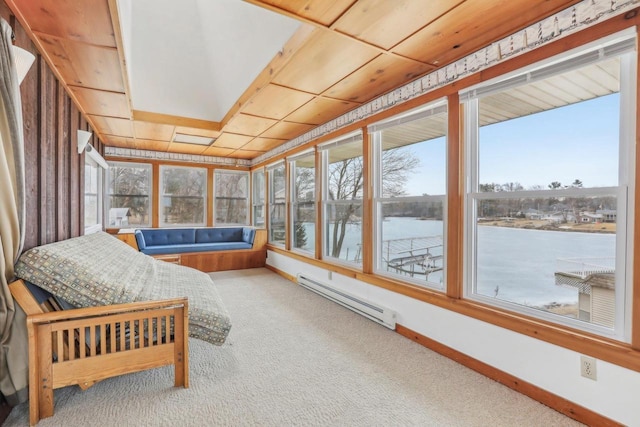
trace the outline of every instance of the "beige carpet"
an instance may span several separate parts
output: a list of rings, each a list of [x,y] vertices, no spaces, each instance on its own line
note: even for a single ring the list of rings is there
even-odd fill
[[[237,272],[223,272],[211,274],[231,315],[233,326],[226,345],[218,347],[194,339],[190,341],[190,389],[173,388],[173,369],[162,368],[107,380],[82,393],[76,386],[55,391],[55,417],[42,420],[38,426],[314,426],[573,426],[579,424],[530,399],[480,375],[348,310],[288,281],[264,268]],[[28,405],[15,407],[4,425],[16,426],[28,425]]]

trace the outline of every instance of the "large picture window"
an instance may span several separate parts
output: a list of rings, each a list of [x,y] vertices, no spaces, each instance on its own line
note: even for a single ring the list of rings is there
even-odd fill
[[[206,214],[205,216],[207,188],[207,170],[203,168],[182,167],[174,166],[160,166],[160,226],[175,225],[206,225]]]
[[[243,171],[221,170],[216,170],[214,177],[215,187],[215,195],[214,204],[216,225],[228,225],[237,224],[244,225],[249,223],[248,213],[249,193],[249,173]]]
[[[322,152],[323,172],[323,211],[324,215],[323,230],[324,241],[323,246],[323,256],[351,264],[362,265],[362,203],[364,179],[363,148],[362,133],[346,136],[335,141],[329,142],[319,147]]]
[[[291,241],[291,248],[313,253],[315,249],[315,226],[316,220],[315,175],[315,153],[312,152],[299,155],[293,158],[289,159],[291,179],[291,224],[290,229],[292,230]]]
[[[630,162],[633,158],[634,122],[630,106],[635,88],[635,39],[626,39],[568,55],[566,60],[530,69],[505,81],[488,83],[464,94],[469,155],[470,179],[466,207],[468,215],[468,296],[488,303],[510,308],[618,338],[626,338],[625,315],[627,304],[627,199],[630,192]]]
[[[252,172],[252,205],[253,209],[252,216],[252,223],[254,227],[261,228],[265,228],[265,173],[263,168]]]
[[[286,186],[285,165],[283,161],[268,168],[269,186],[269,214],[268,239],[269,243],[284,245],[286,232]]]
[[[106,204],[107,226],[113,228],[140,227],[151,226],[151,178],[152,170],[151,165],[122,162],[112,162],[109,166]]]
[[[372,136],[375,156],[375,202],[376,248],[375,268],[377,273],[396,277],[421,285],[444,290],[444,253],[446,182],[446,148],[447,108],[445,102],[440,102],[370,126],[369,131]]]

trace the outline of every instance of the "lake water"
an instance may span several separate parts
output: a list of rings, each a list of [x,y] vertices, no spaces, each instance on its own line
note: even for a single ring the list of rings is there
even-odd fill
[[[576,290],[555,285],[554,273],[557,269],[557,260],[563,258],[592,258],[615,257],[616,234],[531,230],[483,225],[478,227],[477,246],[477,293],[524,305],[539,306],[554,302],[561,303],[576,303],[578,298]],[[383,240],[439,235],[443,233],[443,221],[420,220],[415,218],[389,217],[383,223]],[[343,244],[341,258],[348,256],[351,261],[358,251],[361,230],[358,224],[350,224]],[[308,246],[313,247],[312,224],[308,224]],[[430,275],[430,281],[438,282],[438,276]]]

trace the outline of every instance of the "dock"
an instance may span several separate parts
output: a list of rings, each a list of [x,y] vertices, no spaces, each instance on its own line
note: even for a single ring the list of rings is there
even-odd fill
[[[426,280],[429,281],[429,275],[443,270],[443,238],[440,234],[434,236],[418,237],[384,240],[381,249],[383,261],[386,265],[386,269],[391,272],[405,274],[411,277],[418,276],[425,276]]]

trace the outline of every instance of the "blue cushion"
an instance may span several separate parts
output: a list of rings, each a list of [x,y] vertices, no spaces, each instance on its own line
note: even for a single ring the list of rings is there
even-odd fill
[[[240,249],[251,249],[252,245],[242,242],[222,242],[218,243],[191,244],[175,245],[158,245],[145,248],[145,249],[140,252],[150,255],[172,254],[194,252],[216,251]]]
[[[251,245],[253,245],[254,240],[255,236],[255,229],[248,227],[244,227],[243,229],[242,236],[242,240],[247,243]]]
[[[177,229],[145,229],[141,230],[144,237],[146,247],[162,245],[183,244],[191,244],[195,243],[195,229],[191,228],[179,228]]]
[[[203,228],[195,230],[195,243],[235,242],[241,242],[243,235],[241,227],[221,227],[219,228]]]
[[[138,229],[136,229],[134,233],[138,245],[138,249],[141,251],[146,248],[146,243],[142,231]]]

